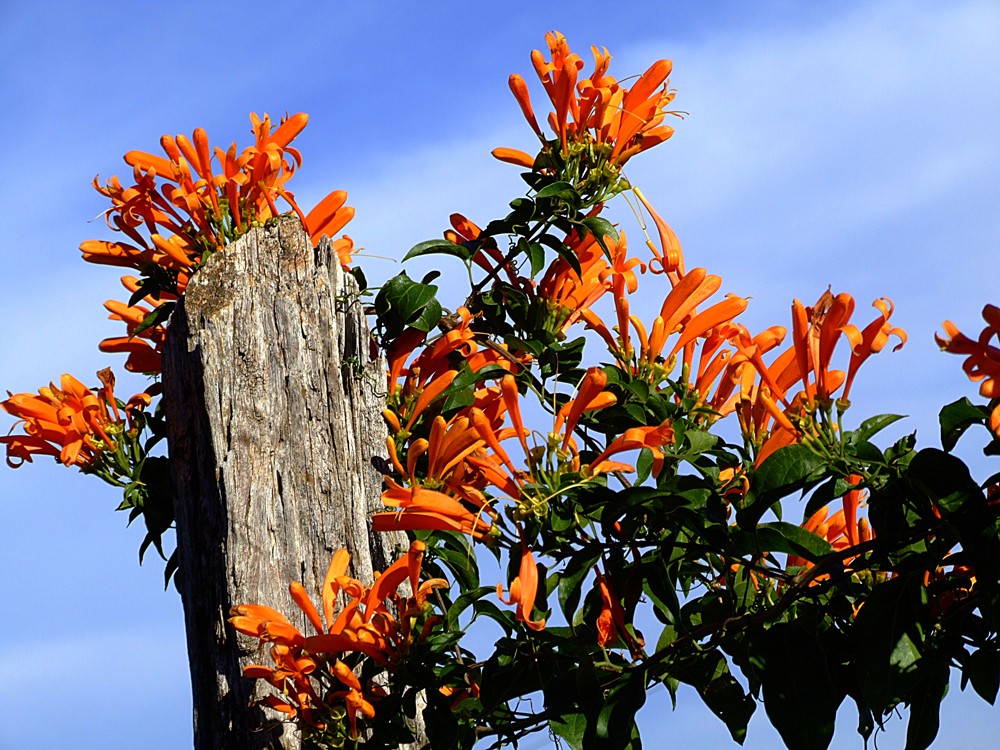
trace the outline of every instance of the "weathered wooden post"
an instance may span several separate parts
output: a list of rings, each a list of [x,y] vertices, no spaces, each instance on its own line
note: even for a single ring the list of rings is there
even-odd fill
[[[245,663],[266,663],[266,655],[243,652],[226,620],[233,603],[264,603],[291,615],[297,611],[287,591],[288,582],[299,579],[309,592],[318,592],[333,550],[344,546],[351,553],[353,577],[371,581],[373,569],[384,569],[406,538],[372,534],[369,519],[380,493],[379,457],[383,455],[385,430],[382,419],[384,366],[368,362],[368,328],[353,278],[343,272],[327,239],[315,251],[297,218],[284,218],[256,230],[211,257],[192,279],[170,325],[163,371],[172,477],[175,485],[180,588],[184,607],[194,701],[195,748],[298,748],[299,741],[291,732],[259,731],[267,722],[261,709],[249,709],[252,683],[240,675]]]

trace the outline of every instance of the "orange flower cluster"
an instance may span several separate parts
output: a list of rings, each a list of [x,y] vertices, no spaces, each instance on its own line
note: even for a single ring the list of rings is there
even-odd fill
[[[133,413],[149,405],[149,393],[139,394],[128,401],[123,419],[113,392],[114,378],[109,368],[97,373],[102,385],[95,393],[71,375],[63,374],[58,388],[54,383],[40,389],[37,394],[26,393],[8,394],[9,398],[0,403],[2,409],[20,421],[25,434],[0,436],[0,443],[6,446],[8,465],[14,468],[33,460],[33,455],[51,455],[67,466],[77,466],[84,470],[92,467],[104,451],[115,450],[117,438],[125,431],[133,429]]]
[[[698,268],[673,274],[674,285],[649,329],[629,309],[626,276],[614,280],[617,324],[612,331],[592,309],[583,310],[580,317],[601,336],[620,368],[658,388],[669,377],[686,385],[689,394],[719,417],[735,412],[748,442],[759,447],[758,463],[778,448],[796,441],[802,433],[802,418],[815,416],[817,409],[829,408],[836,396],[839,406],[846,409],[851,388],[860,366],[873,354],[882,350],[892,335],[899,339],[897,350],[906,342],[906,332],[888,323],[893,310],[890,300],[881,299],[872,304],[880,314],[862,330],[849,323],[855,306],[851,295],[824,293],[816,304],[808,308],[796,299],[793,305],[793,335],[791,344],[768,364],[763,358],[782,344],[788,330],[776,325],[754,336],[734,320],[747,308],[747,299],[731,294],[701,312],[697,308],[721,288],[721,278]],[[847,372],[831,369],[832,356],[842,336],[852,346]],[[667,339],[677,336],[668,349]]]
[[[802,524],[803,528],[828,541],[834,550],[838,552],[871,540],[873,533],[866,518],[858,518],[857,513],[858,509],[863,506],[862,495],[863,491],[856,487],[847,492],[842,499],[842,508],[830,516],[828,505],[821,508]],[[789,554],[786,567],[806,569],[812,567],[812,563],[798,556]],[[850,475],[845,479],[849,484],[856,485],[863,480],[859,475]],[[823,575],[812,580],[809,585],[814,585],[819,581],[829,576]],[[848,563],[849,559],[843,562]]]
[[[870,356],[882,350],[893,335],[900,341],[892,351],[900,349],[906,341],[906,333],[888,322],[893,310],[891,301],[883,298],[872,303],[879,314],[862,330],[850,323],[855,304],[852,296],[845,293],[834,296],[828,291],[823,293],[815,305],[808,307],[795,299],[792,308],[793,328],[791,345],[767,365],[762,356],[777,348],[785,338],[787,330],[777,325],[752,338],[743,328],[733,340],[738,352],[727,365],[733,382],[739,384],[739,393],[718,410],[723,413],[737,412],[743,432],[748,441],[759,448],[756,459],[759,464],[777,448],[796,442],[804,433],[814,438],[818,418],[829,419],[834,402],[840,412],[848,407],[850,391],[859,368]],[[851,348],[847,372],[831,369],[835,349],[842,338],[846,338]],[[830,422],[829,427],[836,430],[838,425]],[[797,385],[801,390],[792,392]]]
[[[145,277],[150,294],[144,300],[155,308],[183,294],[190,276],[209,255],[254,227],[280,215],[277,200],[282,199],[299,216],[314,243],[324,234],[331,236],[340,231],[354,215],[354,209],[345,206],[345,191],[330,192],[308,215],[304,215],[286,185],[301,163],[301,154],[288,144],[304,129],[309,117],[300,113],[284,119],[273,132],[270,117],[251,115],[255,144],[239,152],[235,143],[226,151],[210,148],[206,132],[198,127],[191,137],[164,135],[160,141],[165,157],[132,150],[124,158],[133,169],[134,184],[124,187],[116,176],[101,186],[95,178],[94,187],[112,202],[105,214],[109,227],[124,234],[128,241],[88,240],[80,245],[87,262],[136,269]],[[127,323],[129,335],[104,340],[101,351],[129,353],[126,369],[157,374],[164,329],[158,325],[135,335],[135,331],[152,310],[138,305],[109,301],[106,305],[114,318]],[[349,265],[354,243],[346,235],[333,242],[343,267]],[[122,281],[135,294],[144,282],[128,277]],[[213,167],[213,158],[218,164],[218,172]]]
[[[338,707],[344,707],[350,726],[350,736],[355,739],[359,736],[357,722],[359,715],[370,719],[376,714],[372,701],[378,698],[378,690],[370,686],[366,692],[353,672],[344,662],[351,654],[360,654],[391,670],[397,666],[412,642],[426,638],[440,618],[428,615],[427,596],[435,589],[448,587],[447,581],[436,578],[420,583],[421,564],[426,548],[423,542],[413,541],[407,553],[383,572],[370,587],[347,575],[350,557],[346,550],[338,550],[332,557],[321,591],[322,616],[300,583],[293,582],[289,588],[292,599],[315,630],[317,635],[305,636],[283,615],[272,608],[257,604],[239,605],[232,608],[230,622],[237,631],[271,644],[271,656],[275,666],[249,665],[244,670],[245,676],[266,681],[280,692],[265,697],[264,704],[316,730],[325,731]],[[334,677],[341,688],[322,691],[321,684],[334,684],[332,680],[317,680],[321,673]],[[342,592],[348,604],[334,617],[336,599]],[[398,586],[408,581],[412,596],[398,594]]]
[[[646,267],[640,260],[628,257],[627,240],[623,232],[616,241],[609,235],[598,240],[592,233],[583,238],[573,231],[562,241],[576,259],[580,272],[563,256],[555,257],[538,282],[517,274],[516,267],[506,261],[493,242],[484,243],[470,261],[493,275],[503,272],[511,285],[526,294],[534,308],[534,315],[541,328],[563,339],[571,326],[591,314],[590,307],[608,292],[613,292],[616,298],[624,298],[625,289],[634,292],[637,287],[636,267],[643,273]],[[445,238],[457,244],[477,240],[481,233],[480,228],[461,214],[453,214],[451,218],[453,229],[444,233]]]
[[[670,61],[659,60],[637,79],[632,88],[624,88],[607,72],[611,58],[607,50],[593,47],[594,69],[588,78],[579,78],[585,62],[571,51],[564,35],[551,31],[546,37],[550,59],[537,49],[531,53],[532,64],[553,106],[547,122],[557,138],[563,155],[586,152],[590,168],[606,165],[616,172],[634,155],[665,141],[674,133],[672,128],[662,124],[675,94],[665,88],[672,66]],[[535,116],[526,83],[520,75],[512,74],[509,85],[526,119],[547,151],[549,144]],[[529,168],[534,166],[535,158],[515,149],[500,148],[493,152],[498,159]]]
[[[383,502],[397,512],[377,514],[374,521],[376,529],[438,529],[457,530],[483,542],[495,533],[486,520],[498,517],[485,491],[492,487],[514,502],[512,513],[515,519],[546,515],[549,499],[558,495],[562,486],[581,480],[581,467],[574,432],[583,414],[615,404],[615,396],[604,390],[607,376],[598,368],[589,369],[582,380],[575,395],[556,412],[552,430],[539,444],[529,445],[530,430],[525,427],[521,414],[520,396],[514,375],[501,377],[500,388],[481,388],[474,403],[447,420],[435,416],[428,439],[416,438],[409,442],[405,467],[400,457],[402,429],[387,440],[391,460],[407,487],[386,476],[388,488],[382,495]],[[629,430],[613,443],[583,473],[587,478],[608,471],[633,471],[633,467],[607,460],[617,453],[649,447],[659,454],[659,448],[674,439],[669,425]],[[517,466],[501,442],[515,437],[524,453],[526,467]],[[390,410],[387,415],[391,430],[396,428],[396,415]],[[426,467],[418,471],[418,462],[426,457]]]
[[[956,326],[949,321],[943,323],[946,336],[935,335],[936,340],[941,349],[947,352],[966,356],[962,368],[971,381],[976,382],[982,381],[980,387],[980,395],[990,399],[1000,398],[1000,346],[991,342],[995,337],[1000,344],[1000,308],[988,304],[983,308],[982,316],[987,324],[974,341],[962,334]],[[992,410],[989,420],[989,428],[1000,438],[1000,401]]]
[[[589,328],[601,336],[620,367],[653,386],[659,386],[673,373],[678,363],[677,356],[681,355],[681,378],[687,378],[689,389],[698,393],[701,401],[708,401],[708,394],[720,376],[728,360],[730,352],[719,349],[722,345],[735,339],[739,329],[730,323],[747,308],[748,301],[744,298],[732,295],[699,313],[696,308],[721,288],[721,278],[707,273],[704,268],[697,268],[680,277],[663,302],[660,312],[648,330],[637,316],[630,314],[628,298],[624,293],[614,295],[618,324],[614,335],[593,311],[585,311],[582,316]],[[698,365],[693,364],[699,338],[703,340]],[[630,334],[630,327],[634,329],[638,344],[638,351],[634,348]],[[667,339],[676,334],[676,339],[670,349],[666,349]],[[622,291],[627,287],[624,277],[621,283]],[[720,396],[715,402],[726,400]]]
[[[943,565],[933,572],[925,571],[923,582],[928,589],[930,609],[933,614],[938,617],[945,615],[956,605],[965,600],[976,589],[977,579],[975,569],[969,565],[955,564],[950,566]]]
[[[440,414],[443,395],[465,368],[474,373],[492,365],[509,371],[519,367],[518,359],[496,344],[482,345],[473,328],[473,316],[464,306],[456,312],[457,323],[425,346],[426,333],[410,328],[388,346],[388,403],[383,415],[391,432],[386,442],[390,458],[404,485],[387,476],[382,501],[395,512],[375,514],[373,522],[375,530],[423,529],[454,530],[484,541],[494,533],[488,519],[497,517],[484,492],[496,470],[495,461],[486,455],[483,430],[491,434],[502,427],[506,405],[498,387],[488,385],[475,390],[473,403],[446,420]],[[419,346],[425,345],[417,356],[412,356]]]
[[[580,268],[579,275],[565,258],[557,257],[548,267],[536,288],[528,282],[532,296],[539,300],[543,329],[560,336],[565,336],[566,331],[589,310],[590,306],[612,288],[608,280],[609,267],[600,244],[592,233],[582,240],[574,234],[566,238],[566,244],[577,258]],[[614,254],[625,253],[624,237],[616,244],[609,236],[604,242]]]

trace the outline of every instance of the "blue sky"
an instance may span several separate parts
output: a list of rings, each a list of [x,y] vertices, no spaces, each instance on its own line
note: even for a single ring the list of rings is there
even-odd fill
[[[812,302],[827,286],[856,295],[860,321],[870,301],[885,294],[898,305],[893,321],[911,334],[903,351],[868,362],[853,395],[859,419],[875,409],[913,415],[899,431],[917,429],[925,444],[934,444],[937,407],[975,390],[962,378],[958,359],[937,353],[932,334],[946,317],[968,332],[979,330],[981,305],[993,301],[1000,236],[1000,6],[990,0],[882,2],[581,2],[540,10],[532,3],[360,3],[339,10],[334,3],[81,3],[8,1],[0,5],[0,93],[9,135],[0,188],[0,252],[7,284],[0,298],[0,390],[31,391],[69,370],[90,383],[96,370],[122,361],[97,353],[96,342],[120,330],[105,318],[101,302],[121,294],[114,270],[81,263],[77,248],[82,240],[108,237],[90,179],[126,173],[120,156],[129,149],[155,150],[160,136],[206,128],[213,143],[248,142],[248,112],[310,112],[311,124],[297,141],[305,161],[293,184],[305,208],[334,188],[347,189],[359,214],[347,230],[371,255],[399,258],[413,243],[438,235],[454,210],[481,222],[502,211],[519,189],[516,170],[489,158],[495,145],[530,148],[533,139],[506,87],[509,72],[530,73],[529,53],[555,27],[582,53],[593,43],[609,47],[617,77],[641,72],[657,57],[674,59],[675,107],[689,113],[672,140],[629,166],[628,172],[679,234],[689,263],[722,275],[726,290],[753,297],[747,316],[751,328],[787,322],[791,298]],[[180,603],[173,592],[163,593],[157,561],[136,566],[139,529],[125,530],[114,492],[99,482],[43,460],[18,471],[0,470],[0,662],[5,668],[0,748],[184,747],[190,744],[190,700]],[[729,747],[725,729],[688,694],[671,714],[665,696],[653,694],[643,715],[652,748],[663,731],[680,747]],[[946,702],[939,748],[993,748],[1000,721],[998,711],[956,689]],[[761,717],[752,722],[748,748],[781,746]],[[846,711],[834,747],[861,747]],[[394,263],[361,259],[371,281],[397,272]],[[894,721],[879,748],[903,747],[903,721]]]

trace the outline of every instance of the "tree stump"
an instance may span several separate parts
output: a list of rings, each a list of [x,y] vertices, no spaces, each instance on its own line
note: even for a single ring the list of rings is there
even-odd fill
[[[288,594],[288,582],[298,579],[315,598],[334,550],[344,547],[351,553],[352,577],[371,581],[373,570],[384,570],[406,537],[372,533],[369,516],[379,504],[385,432],[382,416],[385,382],[384,362],[368,363],[369,331],[354,279],[344,272],[326,237],[315,251],[297,218],[281,218],[214,254],[193,277],[171,321],[164,354],[163,377],[172,479],[174,483],[179,566],[178,585],[183,601],[194,701],[195,748],[297,748],[300,740],[288,728],[262,731],[269,721],[263,708],[250,708],[253,682],[240,674],[247,663],[268,663],[267,655],[244,650],[251,640],[237,635],[227,622],[231,605],[258,602],[283,611],[306,633],[309,627]]]

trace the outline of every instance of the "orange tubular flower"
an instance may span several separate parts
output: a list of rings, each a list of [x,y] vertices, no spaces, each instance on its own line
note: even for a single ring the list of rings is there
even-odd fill
[[[531,551],[527,546],[522,536],[521,546],[522,550],[519,573],[510,584],[509,599],[503,598],[503,584],[497,584],[497,595],[503,603],[516,606],[515,616],[517,620],[524,623],[530,630],[539,631],[544,629],[546,620],[532,621],[531,617],[538,588],[538,577],[537,566]]]
[[[660,242],[660,249],[657,248],[651,239],[647,239],[647,245],[653,253],[655,259],[649,263],[651,273],[665,273],[674,286],[685,275],[682,250],[679,240],[674,232],[656,211],[638,188],[633,188],[633,192],[649,213],[655,224]]]
[[[98,345],[101,351],[112,353],[122,352],[130,354],[125,366],[128,371],[155,374],[161,373],[161,358],[162,348],[166,338],[166,328],[162,325],[155,325],[139,330],[144,321],[154,310],[138,304],[132,306],[113,300],[105,301],[105,308],[110,312],[109,319],[126,323],[127,337],[112,337],[104,340]],[[132,291],[132,277],[123,277],[123,284]],[[161,302],[148,297],[144,299],[155,308]],[[165,300],[176,299],[175,295],[164,295]]]
[[[854,300],[849,294],[843,293],[835,297],[827,290],[813,307],[805,307],[797,299],[793,303],[793,340],[807,404],[811,404],[817,397],[821,403],[829,402],[836,387],[832,384],[829,369],[834,349],[853,312]]]
[[[480,508],[485,507],[485,500],[478,487],[470,486],[466,459],[475,454],[484,454],[483,447],[484,443],[468,416],[457,415],[448,422],[442,416],[435,417],[427,443],[427,452],[428,462],[424,487],[445,486]],[[409,458],[413,463],[413,457],[416,452],[411,448]],[[414,482],[414,471],[409,472],[410,480]]]
[[[360,682],[357,677],[348,666],[338,660],[334,666],[334,675],[348,690],[337,691],[331,694],[330,698],[343,698],[347,709],[347,715],[351,730],[350,739],[358,739],[359,735],[357,727],[357,717],[359,713],[369,719],[374,718],[375,714],[374,706],[364,698]]]
[[[125,353],[129,355],[124,368],[131,372],[154,374],[159,374],[162,369],[161,355],[159,351],[141,338],[125,337],[112,337],[100,341],[99,350],[106,353]]]
[[[887,298],[881,298],[871,304],[882,314],[860,332],[854,325],[844,325],[843,330],[851,344],[852,353],[842,399],[848,400],[852,384],[858,369],[869,356],[882,350],[890,336],[896,336],[900,341],[891,351],[897,351],[908,341],[904,329],[892,327],[888,321],[893,311],[893,302]]]
[[[564,431],[562,449],[566,450],[571,444],[573,434],[580,419],[584,413],[605,408],[614,404],[617,400],[614,394],[603,391],[607,381],[607,376],[600,368],[592,367],[587,370],[574,398],[565,404],[557,413],[553,430],[554,435]]]
[[[1000,344],[1000,308],[988,304],[983,308],[982,315],[987,324],[975,341],[962,334],[957,327],[949,321],[944,321],[945,336],[935,335],[937,343],[943,351],[967,356],[961,367],[972,382],[982,381],[980,387],[980,395],[992,399],[1000,397],[1000,347],[991,342],[995,337]],[[989,421],[990,430],[1000,437],[1000,402],[992,411]]]
[[[769,365],[764,363],[762,356],[781,344],[786,334],[786,328],[774,326],[752,338],[742,326],[733,340],[738,352],[730,360],[724,380],[737,387],[739,392],[724,401],[713,401],[711,405],[724,415],[735,410],[745,440],[749,444],[757,447],[756,464],[760,463],[777,448],[795,442],[798,438],[798,432],[778,402],[785,403],[786,390],[800,378],[794,347],[788,348]],[[721,388],[718,396],[725,397],[728,390]]]
[[[530,155],[522,151],[509,148],[499,147],[492,150],[492,155],[497,159],[501,161],[530,169],[533,167],[535,159]]]
[[[626,235],[621,231],[618,242],[609,248],[612,264],[601,272],[600,279],[611,291],[615,307],[617,320],[616,336],[612,334],[602,319],[589,308],[580,311],[580,316],[586,323],[587,328],[598,333],[606,343],[609,350],[623,369],[630,369],[632,365],[633,350],[631,346],[629,331],[630,320],[628,294],[636,292],[638,285],[637,267],[640,274],[646,272],[646,265],[636,258],[628,258]]]
[[[602,648],[613,647],[621,640],[629,651],[632,658],[637,659],[643,655],[643,648],[645,644],[642,638],[637,638],[631,634],[626,625],[626,614],[619,599],[615,595],[599,569],[595,569],[597,577],[597,582],[602,601],[602,610],[597,619],[598,643]]]
[[[31,461],[34,454],[51,455],[67,466],[77,466],[83,469],[91,468],[105,450],[115,450],[115,438],[125,429],[124,421],[119,415],[113,392],[113,377],[108,369],[98,374],[105,385],[94,393],[68,373],[62,376],[59,388],[55,384],[39,389],[37,395],[28,393],[10,394],[7,400],[0,402],[0,407],[20,421],[25,434],[0,436],[0,444],[6,445],[8,465],[14,468]]]
[[[346,191],[338,190],[332,192],[322,200],[305,218],[303,223],[313,243],[317,246],[322,235],[327,235],[332,239],[334,249],[337,253],[341,265],[345,270],[349,269],[352,258],[353,241],[349,236],[345,235],[338,239],[333,239],[335,234],[339,232],[355,215],[355,209],[344,205],[347,198]]]
[[[669,422],[665,422],[658,426],[636,427],[625,430],[618,438],[608,445],[604,452],[592,461],[588,470],[591,475],[616,471],[635,471],[634,466],[607,460],[612,456],[622,452],[647,448],[651,450],[654,456],[653,471],[654,475],[658,474],[663,462],[664,456],[662,446],[674,443],[674,432]]]
[[[384,477],[388,488],[382,493],[381,500],[385,505],[400,509],[395,512],[376,513],[372,518],[373,528],[377,531],[430,529],[459,531],[481,541],[489,540],[492,530],[491,525],[483,519],[483,513],[492,514],[487,505],[475,513],[470,511],[457,499],[438,491],[419,487],[403,487],[389,477]]]

